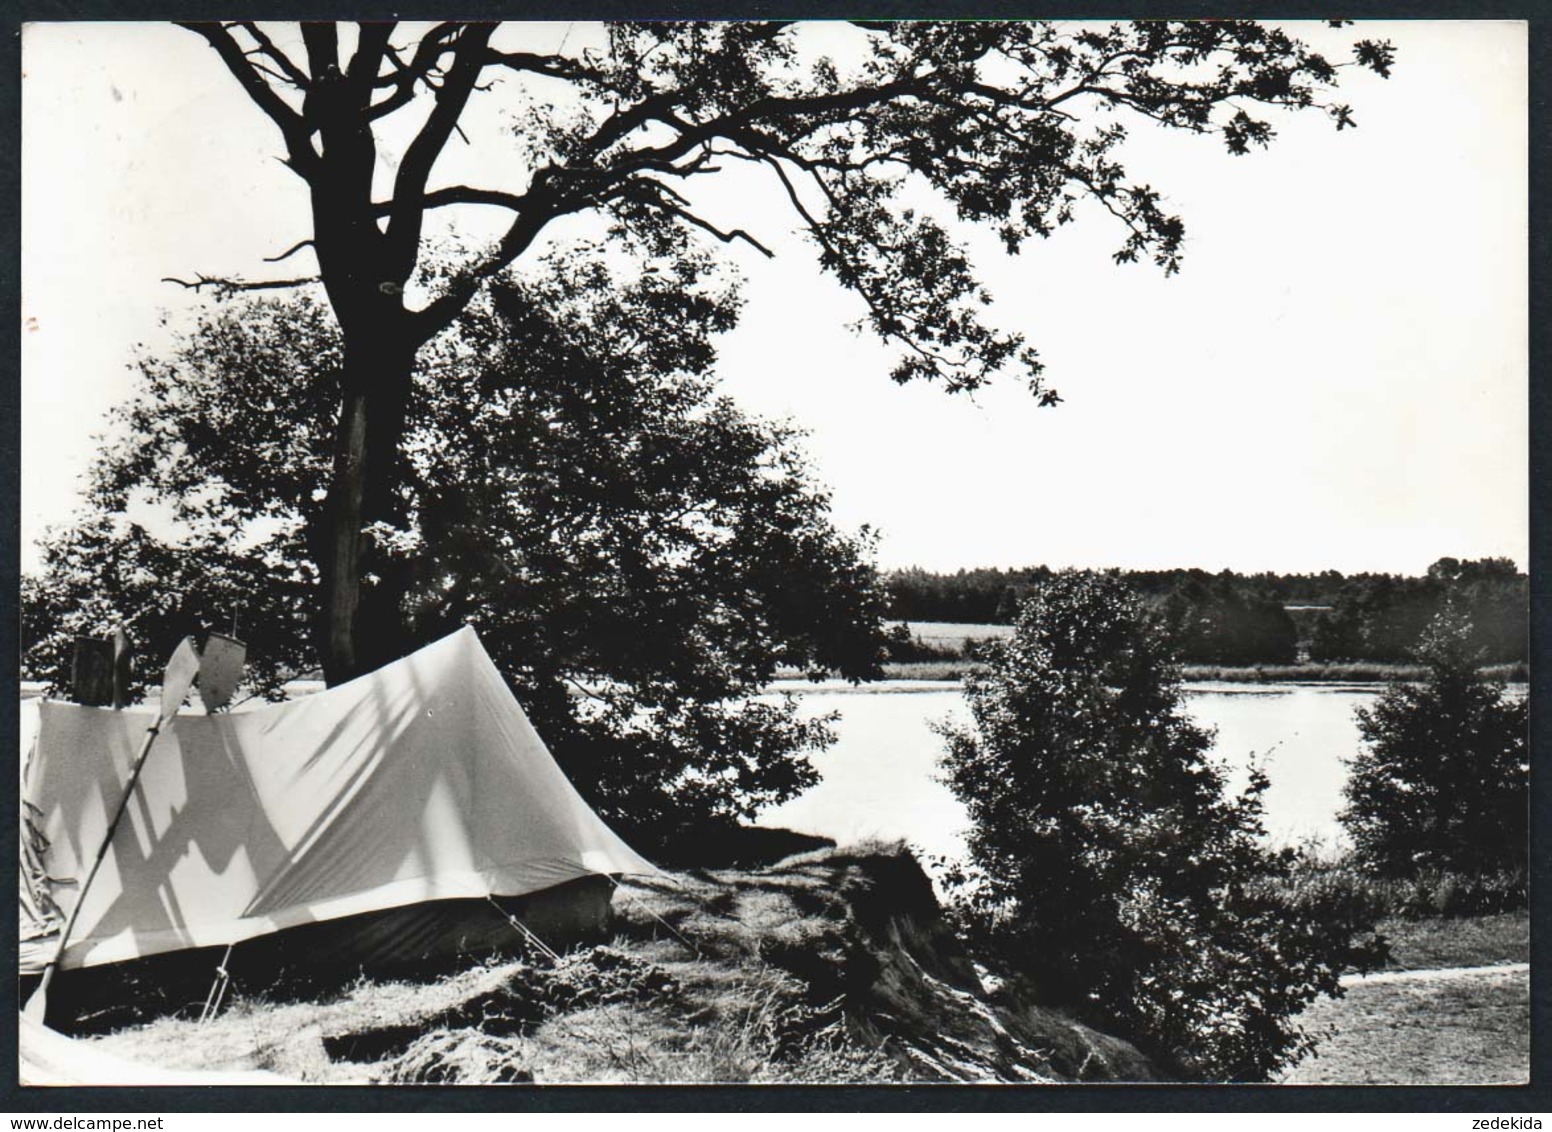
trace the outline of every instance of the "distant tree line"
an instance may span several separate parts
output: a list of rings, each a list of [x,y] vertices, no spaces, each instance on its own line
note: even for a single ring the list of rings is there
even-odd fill
[[[1121,578],[1172,628],[1181,660],[1199,664],[1290,664],[1304,655],[1314,662],[1406,662],[1417,647],[1424,628],[1450,600],[1471,625],[1471,645],[1486,663],[1524,662],[1527,658],[1528,577],[1509,559],[1460,560],[1442,557],[1422,577],[1367,573],[1348,575],[1332,570],[1311,574],[1211,572],[1199,569],[1121,571]],[[895,571],[884,578],[892,616],[902,620],[1013,624],[1022,601],[1056,574],[1047,566],[1008,569],[986,568],[936,573],[917,568]]]
[[[1377,660],[1386,661],[1411,655],[1420,646],[1425,628],[1449,605],[1470,625],[1464,645],[1486,663],[1527,662],[1528,656],[1529,579],[1510,560],[1500,558],[1471,561],[1443,558],[1432,564],[1423,578],[1364,574],[1348,579],[1335,597],[1332,610],[1315,623],[1309,654],[1313,661]]]

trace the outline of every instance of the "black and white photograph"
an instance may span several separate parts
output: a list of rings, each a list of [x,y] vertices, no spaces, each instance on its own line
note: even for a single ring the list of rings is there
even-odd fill
[[[546,1086],[1102,1085],[1470,1086],[1531,1084],[1529,27],[1518,20],[1251,19],[30,22],[21,26],[18,1080],[43,1105],[57,1086],[509,1086],[512,1106]]]

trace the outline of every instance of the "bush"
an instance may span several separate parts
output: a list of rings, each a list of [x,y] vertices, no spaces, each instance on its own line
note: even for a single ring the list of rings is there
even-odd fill
[[[886,660],[897,663],[909,663],[960,659],[968,653],[968,639],[964,649],[957,650],[953,647],[926,641],[912,633],[907,623],[896,623],[885,630]]]
[[[988,651],[989,669],[965,681],[974,728],[945,728],[947,780],[969,811],[971,868],[958,876],[958,914],[985,960],[1032,980],[1045,998],[1133,1041],[1186,1077],[1255,1081],[1304,1054],[1314,1044],[1295,1024],[1299,1013],[1319,994],[1340,994],[1339,973],[1377,958],[1368,905],[1341,891],[1311,891],[1293,902],[1282,885],[1296,866],[1296,853],[1264,848],[1261,797],[1269,782],[1259,773],[1239,798],[1227,795],[1223,769],[1208,758],[1213,737],[1182,712],[1179,676],[1163,628],[1116,575],[1066,572],[1041,587],[1023,608],[1013,637]]]
[[[1479,654],[1470,647],[1471,625],[1452,609],[1445,609],[1429,624],[1416,655],[1427,671],[1421,684],[1392,683],[1372,707],[1356,712],[1364,746],[1351,762],[1341,821],[1353,843],[1355,859],[1365,869],[1385,877],[1409,877],[1424,873],[1481,874],[1525,869],[1527,857],[1528,756],[1526,699],[1507,697],[1503,685],[1479,673]]]
[[[1526,908],[1528,900],[1528,878],[1524,869],[1472,874],[1426,870],[1404,878],[1379,877],[1356,866],[1348,856],[1336,861],[1305,859],[1282,885],[1283,899],[1291,903],[1309,900],[1312,894],[1329,901],[1344,900],[1364,909],[1372,919],[1414,920],[1498,915]]]

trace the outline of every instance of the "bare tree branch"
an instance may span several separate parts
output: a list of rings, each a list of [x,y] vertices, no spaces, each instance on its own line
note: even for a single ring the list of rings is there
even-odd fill
[[[482,70],[488,41],[494,30],[493,25],[466,25],[459,32],[454,48],[454,61],[436,95],[436,102],[420,131],[407,149],[396,174],[387,234],[389,262],[397,273],[407,278],[418,257],[424,210],[419,204],[432,168],[462,114]]]
[[[254,21],[243,21],[238,26],[242,27],[258,45],[258,49],[268,58],[278,66],[287,80],[299,89],[305,89],[308,84],[308,76],[283,52],[270,39]]]
[[[284,101],[264,80],[252,65],[226,26],[213,23],[184,23],[179,25],[198,34],[212,46],[248,96],[280,129],[287,146],[290,167],[306,180],[317,171],[319,156],[312,148],[310,133],[301,114]]]
[[[661,210],[730,244],[742,240],[768,258],[775,258],[774,253],[744,229],[722,230],[689,210],[688,201],[670,188],[651,178],[640,178],[631,183],[637,186],[650,188],[660,194],[649,202]]]
[[[364,108],[369,102],[395,25],[392,21],[359,23],[357,48],[347,67],[346,73],[352,85],[358,92],[358,102]]]
[[[742,240],[768,258],[774,258],[774,253],[742,228],[729,231],[723,231],[693,213],[674,205],[662,205],[665,211],[711,234],[727,244]]]
[[[424,194],[413,203],[424,209],[429,209],[464,204],[500,206],[519,212],[524,208],[528,198],[524,195],[495,190],[460,185],[441,188]],[[388,217],[401,202],[395,201],[373,203],[374,214]]]
[[[956,366],[959,362],[932,350],[903,329],[893,331],[888,328],[890,323],[908,320],[914,323],[920,321],[902,311],[887,313],[878,299],[859,277],[851,288],[863,299],[873,317],[875,328],[881,337],[894,340],[924,359],[949,367]],[[838,254],[824,232],[823,227],[802,201],[793,182],[775,157],[768,156],[764,159],[776,173],[791,203],[822,247],[833,254]],[[817,173],[810,173],[829,196],[829,191]]]
[[[441,56],[452,49],[450,40],[459,29],[457,23],[442,23],[422,37],[410,62],[404,65],[392,48],[385,47],[384,54],[396,71],[392,78],[377,78],[376,86],[393,85],[395,89],[387,98],[369,108],[368,118],[374,120],[391,113],[409,103],[414,97],[416,83],[429,77],[439,64]]]
[[[301,32],[308,57],[311,79],[314,83],[330,74],[339,71],[338,30],[332,22],[304,21],[301,25]]]
[[[819,234],[821,226],[819,222],[809,211],[777,158],[767,154],[763,159],[776,173],[794,209],[808,227],[816,233],[816,237],[822,239]]]
[[[502,66],[515,71],[534,73],[553,77],[578,80],[602,81],[604,77],[602,73],[584,63],[558,55],[542,55],[524,52],[504,52],[491,49],[485,52],[484,62]]]
[[[276,263],[282,261],[306,247],[314,246],[314,239],[308,238],[297,242],[285,251],[274,257],[265,257],[263,261],[267,263]]]
[[[623,110],[618,110],[601,124],[582,151],[589,156],[601,153],[636,129],[672,110],[677,92],[670,91],[651,96]],[[683,124],[675,120],[668,123],[677,127]]]
[[[197,292],[209,286],[217,298],[225,298],[240,292],[291,288],[321,282],[318,276],[268,281],[249,281],[207,276],[200,274],[192,281],[171,277],[164,277],[161,281],[175,284]]]
[[[256,50],[252,50],[245,53],[256,71],[277,81],[292,86],[296,85],[293,81],[283,74],[253,57],[261,53]]]

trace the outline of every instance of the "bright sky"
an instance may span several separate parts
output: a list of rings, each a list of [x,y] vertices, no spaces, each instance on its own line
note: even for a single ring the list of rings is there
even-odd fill
[[[722,369],[729,389],[752,410],[791,417],[811,431],[808,448],[842,525],[879,528],[881,566],[1057,565],[1420,572],[1439,556],[1528,558],[1526,35],[1523,23],[1364,23],[1339,35],[1391,39],[1399,54],[1392,80],[1350,70],[1342,92],[1361,128],[1339,133],[1320,115],[1289,119],[1271,150],[1231,159],[1215,141],[1139,129],[1127,152],[1132,177],[1153,184],[1188,224],[1187,258],[1180,276],[1110,262],[1122,234],[1110,218],[1094,214],[1011,260],[983,238],[972,241],[1004,322],[1027,333],[1066,403],[1040,411],[1016,380],[969,398],[889,382],[887,354],[847,330],[858,304],[819,276],[789,217],[745,185],[726,188],[716,206],[755,202],[738,221],[778,248],[776,261],[739,254],[748,281],[745,323],[725,341]],[[278,163],[279,138],[195,35],[156,24],[32,24],[24,32],[22,494],[22,569],[37,563],[32,540],[70,514],[106,410],[128,394],[135,346],[165,347],[164,310],[177,322],[194,300],[162,277],[305,271],[303,257],[272,268],[260,261],[308,235],[304,185]],[[563,24],[526,29],[536,41],[572,34]]]

